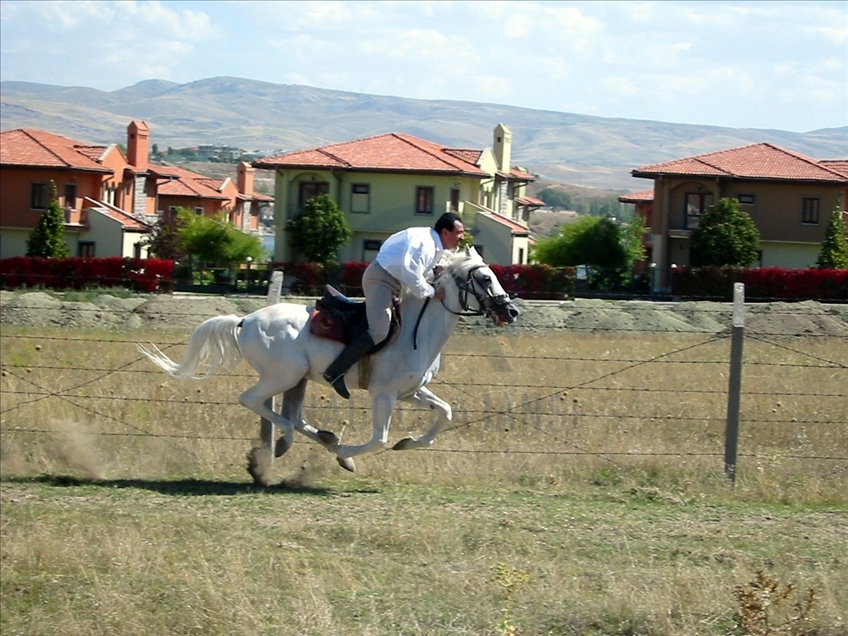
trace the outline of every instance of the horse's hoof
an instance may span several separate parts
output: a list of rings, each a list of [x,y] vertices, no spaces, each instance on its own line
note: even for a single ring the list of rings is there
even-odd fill
[[[276,442],[274,451],[275,457],[279,458],[283,456],[291,447],[291,443],[287,441],[285,437],[280,437]]]
[[[343,468],[348,471],[354,473],[356,470],[355,461],[351,458],[343,458],[337,457],[336,459],[338,464]]]
[[[322,444],[329,448],[329,447],[333,447],[338,446],[339,440],[337,436],[333,432],[325,430],[320,430],[317,432],[317,436]]]
[[[392,448],[392,450],[410,450],[414,441],[412,438],[404,438],[396,443]]]

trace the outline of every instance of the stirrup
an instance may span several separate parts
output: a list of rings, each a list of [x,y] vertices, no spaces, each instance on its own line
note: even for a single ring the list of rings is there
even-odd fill
[[[334,379],[326,373],[323,373],[323,377],[335,390],[343,399],[350,399],[350,395],[346,387],[344,379],[344,374],[339,375],[338,377]]]

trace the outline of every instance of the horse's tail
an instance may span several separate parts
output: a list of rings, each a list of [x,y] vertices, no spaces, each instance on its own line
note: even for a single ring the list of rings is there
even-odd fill
[[[221,370],[232,368],[242,357],[238,346],[237,335],[242,320],[239,316],[230,315],[210,318],[197,327],[190,339],[182,363],[176,363],[153,344],[150,350],[137,344],[137,349],[155,364],[171,375],[180,379],[206,379]]]

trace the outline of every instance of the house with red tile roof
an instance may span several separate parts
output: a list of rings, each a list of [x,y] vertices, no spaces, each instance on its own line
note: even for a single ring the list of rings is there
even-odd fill
[[[529,212],[544,203],[525,195],[525,186],[535,178],[525,170],[511,165],[511,132],[505,125],[495,127],[493,148],[483,150],[451,148],[406,134],[392,133],[268,157],[252,162],[256,168],[275,170],[275,209],[277,233],[274,257],[276,261],[291,261],[293,254],[285,229],[286,223],[301,210],[308,199],[321,194],[329,194],[345,214],[354,232],[352,239],[338,254],[341,261],[371,261],[384,240],[394,232],[413,226],[432,226],[442,213],[451,210],[461,215],[475,245],[489,263],[526,263],[529,255]]]
[[[837,208],[844,211],[848,192],[848,160],[818,160],[766,143],[760,143],[641,167],[631,171],[634,177],[653,180],[650,223],[653,261],[656,265],[655,287],[659,290],[666,288],[672,266],[689,264],[689,241],[705,209],[724,198],[735,198],[751,217],[760,233],[761,256],[757,265],[799,269],[815,265],[832,211]],[[642,209],[646,210],[647,198],[647,193],[642,199]]]
[[[146,182],[146,154],[142,157],[137,154],[139,136],[146,142],[147,126],[142,122],[132,122],[128,130],[128,156],[115,144],[107,146],[87,144],[41,130],[19,129],[0,132],[0,257],[18,256],[26,254],[26,241],[54,194],[65,211],[65,236],[73,256],[146,256],[145,239],[151,227],[146,220],[147,207]]]
[[[143,258],[147,256],[146,240],[162,211],[182,205],[210,217],[221,213],[244,232],[258,232],[259,206],[270,204],[271,198],[253,191],[254,168],[244,162],[238,166],[237,179],[216,180],[176,167],[150,164],[148,160],[149,127],[145,122],[133,121],[128,125],[126,154],[116,145],[92,145],[40,130],[19,129],[0,132],[0,258],[26,254],[26,241],[51,199],[53,189],[65,213],[65,235],[72,255],[92,257],[122,256]]]
[[[259,231],[259,208],[270,205],[274,198],[254,191],[254,179],[255,169],[246,162],[241,162],[237,167],[237,176],[235,182],[232,178],[219,179],[203,176],[176,166],[166,165],[153,165],[149,168],[156,178],[157,209],[160,216],[165,210],[173,212],[178,207],[191,208],[196,214],[217,218],[223,218],[244,232],[255,233]]]

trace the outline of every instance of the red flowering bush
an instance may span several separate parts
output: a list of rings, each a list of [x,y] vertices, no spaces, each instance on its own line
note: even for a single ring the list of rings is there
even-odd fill
[[[505,291],[511,296],[526,299],[562,299],[574,295],[575,281],[574,267],[555,267],[539,264],[530,265],[489,265],[493,272],[498,278]]]
[[[30,288],[44,288],[60,290],[100,287],[122,287],[150,292],[171,291],[174,261],[158,259],[134,259],[117,257],[105,258],[71,258],[51,259],[36,257],[13,257],[0,260],[0,277],[3,289]]]
[[[679,267],[673,272],[673,293],[678,296],[727,300],[732,299],[734,283],[739,282],[745,284],[745,298],[756,300],[848,300],[848,270],[828,269],[803,269],[716,267],[691,268]]]

